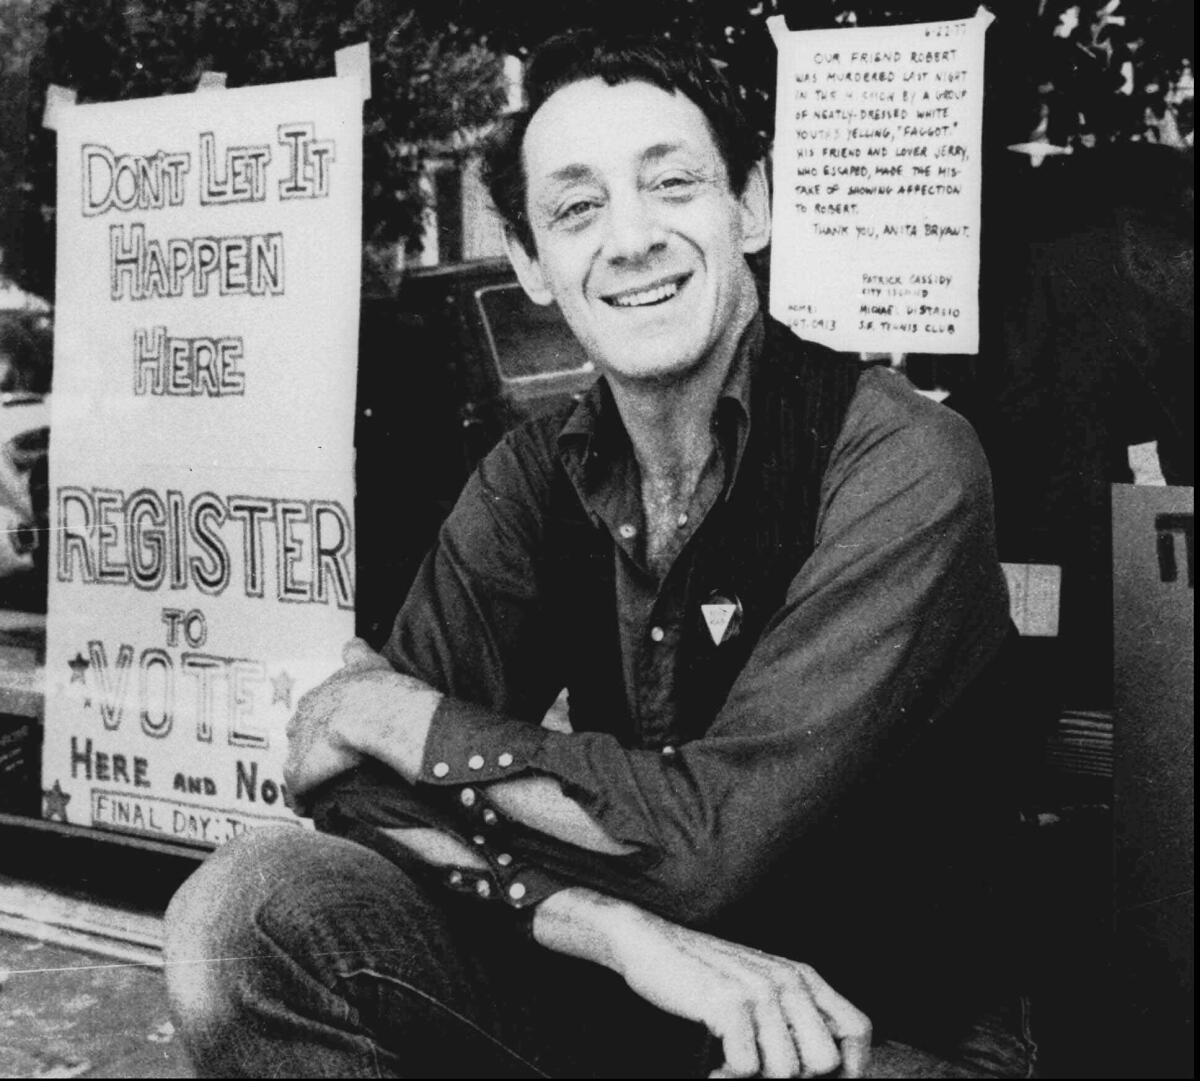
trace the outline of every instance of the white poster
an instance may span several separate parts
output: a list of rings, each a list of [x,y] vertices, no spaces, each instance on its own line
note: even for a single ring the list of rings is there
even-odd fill
[[[778,17],[770,21],[778,49],[777,113],[774,152],[774,220],[771,262],[771,313],[803,337],[846,351],[977,353],[984,34],[992,16],[983,11],[973,19],[953,22],[796,32],[788,32]]]
[[[288,818],[282,780],[286,723],[301,695],[340,665],[340,647],[354,632],[353,436],[360,268],[362,83],[353,77],[64,108],[59,116],[56,332],[50,454],[52,535],[47,632],[43,815],[58,821],[174,841],[217,845],[259,822]]]

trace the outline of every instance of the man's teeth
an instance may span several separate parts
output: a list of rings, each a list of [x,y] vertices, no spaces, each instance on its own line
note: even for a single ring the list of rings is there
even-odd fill
[[[675,295],[679,292],[680,282],[671,282],[649,289],[634,293],[625,294],[612,298],[610,302],[613,306],[624,307],[643,306],[658,303]]]

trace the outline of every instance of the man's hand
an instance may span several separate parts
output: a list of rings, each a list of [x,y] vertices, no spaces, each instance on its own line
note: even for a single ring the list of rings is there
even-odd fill
[[[619,973],[636,994],[668,1013],[702,1023],[722,1042],[725,1061],[712,1077],[805,1077],[837,1073],[844,1077],[863,1077],[871,1047],[871,1026],[868,1018],[827,984],[810,966],[749,948],[673,924],[635,907],[583,890],[568,890],[547,899],[539,909],[534,929],[537,939],[549,948],[602,963]]]
[[[634,992],[665,1011],[700,1022],[722,1041],[726,1061],[713,1077],[804,1077],[832,1074],[840,1068],[843,1077],[861,1077],[870,1051],[871,1029],[869,1019],[835,991],[808,965],[771,955],[679,926],[643,911],[616,944],[617,967]]]
[[[288,754],[283,772],[290,806],[302,811],[305,794],[358,764],[367,756],[375,757],[411,780],[419,770],[428,724],[440,696],[417,680],[397,674],[385,659],[359,638],[348,642],[343,651],[344,666],[301,698],[287,728]]]

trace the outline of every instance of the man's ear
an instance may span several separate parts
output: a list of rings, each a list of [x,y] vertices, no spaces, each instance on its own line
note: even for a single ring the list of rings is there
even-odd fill
[[[742,251],[747,254],[762,251],[770,242],[771,234],[770,194],[764,162],[759,161],[750,170],[743,193],[739,198],[743,234]]]
[[[552,303],[553,299],[536,256],[531,256],[512,230],[506,229],[504,233],[504,240],[508,256],[523,289],[534,303],[545,306]]]

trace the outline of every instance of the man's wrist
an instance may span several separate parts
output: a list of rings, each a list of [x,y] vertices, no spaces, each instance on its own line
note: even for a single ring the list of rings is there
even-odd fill
[[[580,887],[571,887],[551,895],[540,904],[534,914],[532,928],[534,939],[546,948],[598,964],[617,972],[621,970],[620,944],[627,934],[631,923],[642,914],[635,906]]]

